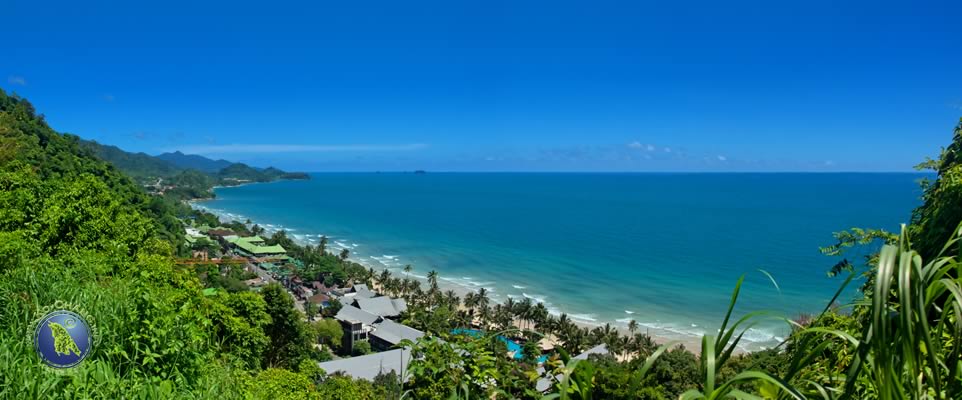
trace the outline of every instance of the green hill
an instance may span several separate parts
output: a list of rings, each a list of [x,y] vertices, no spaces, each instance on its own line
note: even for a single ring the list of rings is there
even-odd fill
[[[261,170],[259,170],[242,163],[236,163],[219,171],[216,175],[222,183],[241,182],[267,182],[282,179],[308,179],[307,174],[301,173],[288,173],[278,169],[271,167]]]
[[[165,177],[172,176],[180,172],[184,169],[161,159],[142,153],[133,153],[124,151],[116,146],[101,144],[95,141],[81,140],[80,143],[81,147],[90,151],[97,157],[101,159],[109,162],[129,176],[136,179],[143,179],[155,177]]]
[[[28,101],[0,90],[0,305],[0,399],[45,398],[195,398],[250,398],[249,387],[261,365],[261,354],[270,342],[263,329],[271,321],[264,298],[251,292],[203,297],[195,269],[174,264],[175,256],[184,240],[182,223],[177,217],[184,209],[160,196],[151,196],[114,166],[100,159],[76,136],[60,134],[51,129]],[[67,308],[85,315],[96,331],[95,348],[85,362],[68,374],[57,374],[44,368],[26,339],[39,312],[52,307]]]
[[[159,154],[156,158],[167,162],[180,168],[188,169],[192,169],[208,173],[215,173],[234,164],[229,161],[221,159],[217,160],[213,160],[199,155],[189,155],[178,151]]]
[[[284,179],[309,179],[309,175],[302,173],[289,173],[273,167],[258,169],[242,163],[234,163],[224,160],[213,160],[197,155],[186,155],[179,152],[162,154],[158,156],[151,156],[147,154],[127,152],[115,146],[102,144],[77,138],[79,147],[95,157],[107,162],[142,185],[153,185],[160,182],[161,186],[175,186],[165,191],[174,193],[179,198],[204,198],[212,196],[210,189],[216,185],[226,186],[248,182],[268,182]]]

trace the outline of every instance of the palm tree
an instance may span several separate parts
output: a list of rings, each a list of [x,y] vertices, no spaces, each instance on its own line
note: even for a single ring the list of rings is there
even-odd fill
[[[628,324],[628,329],[631,335],[633,336],[637,330],[638,328],[638,323],[633,319],[631,319]]]
[[[386,269],[382,270],[382,271],[378,280],[379,285],[383,286],[390,278],[391,276],[390,272]]]
[[[488,308],[489,302],[487,289],[486,289],[482,287],[477,293],[477,303],[479,307],[484,308]]]
[[[600,332],[602,341],[608,343],[614,340],[611,339],[617,338],[618,334],[616,330],[609,324],[611,323],[607,323],[601,328]]]
[[[409,276],[411,271],[413,270],[413,267],[409,264],[408,264],[404,266],[403,271],[405,272],[406,276]]]
[[[551,314],[547,314],[543,320],[538,326],[538,329],[544,334],[551,334],[557,332],[558,323],[558,319]]]
[[[542,327],[545,323],[550,315],[547,308],[545,307],[543,303],[537,303],[534,308],[532,312],[532,317],[538,330],[543,330]]]
[[[465,296],[463,300],[463,305],[469,309],[473,316],[475,308],[477,305],[477,296],[472,292],[468,292]]]
[[[629,353],[630,353],[630,349],[632,342],[631,336],[620,336],[617,341],[622,351],[622,353],[626,360]]]
[[[565,344],[567,349],[572,353],[578,353],[583,350],[584,346],[588,339],[590,334],[587,328],[578,329],[577,327],[574,327],[571,332],[568,336],[568,340]]]
[[[560,333],[561,332],[568,330],[570,324],[572,323],[566,313],[562,313],[559,317],[557,323],[556,331]]]
[[[522,320],[524,324],[523,326],[527,327],[533,305],[531,298],[526,298],[520,302],[517,307],[517,314]]]
[[[457,310],[461,302],[456,293],[452,290],[449,290],[444,293],[443,299],[443,303],[449,306],[453,310]]]
[[[518,303],[511,297],[507,297],[509,298],[505,301],[504,306],[514,315],[518,314],[517,313],[518,307]]]
[[[437,271],[432,269],[427,275],[427,278],[431,287],[433,290],[437,290],[438,286],[438,275]]]
[[[637,333],[634,337],[632,341],[634,350],[637,353],[639,357],[646,357],[653,353],[657,349],[657,345],[651,337],[645,334]]]

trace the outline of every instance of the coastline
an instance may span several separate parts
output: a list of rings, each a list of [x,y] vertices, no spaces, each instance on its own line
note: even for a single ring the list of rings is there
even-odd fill
[[[671,343],[673,348],[682,344],[687,350],[696,354],[700,352],[702,336],[682,333],[651,327],[643,321],[636,321],[639,326],[635,333],[645,334],[660,345]],[[376,271],[387,270],[399,277],[408,277],[422,284],[427,284],[427,277],[414,273],[403,273],[403,264],[387,265],[385,261],[397,260],[398,256],[381,255],[381,257],[369,256],[374,262],[364,257],[353,258],[355,262]],[[442,291],[452,290],[462,299],[467,293],[476,293],[482,288],[493,292],[493,288],[476,282],[464,283],[455,278],[446,277],[443,270],[439,270],[438,284]],[[588,321],[583,315],[567,313],[571,322],[579,327],[591,329],[608,324],[622,335],[626,335],[630,333],[626,325],[632,314],[625,311],[629,317],[612,320],[600,320]],[[288,232],[290,239],[301,246],[317,246],[317,240],[308,237],[318,238],[324,235],[302,235],[295,229],[249,218],[252,225],[257,224],[264,228],[266,233],[272,233],[283,230]],[[215,197],[207,199],[195,199],[187,201],[190,206],[213,214],[222,222],[229,222],[248,218],[248,217],[221,210],[215,210],[199,204],[217,199]],[[327,253],[336,254],[343,249],[352,250],[352,255],[356,255],[353,251],[358,245],[342,238],[334,239],[330,237]],[[751,348],[743,341],[736,349],[736,354],[746,353],[767,348]],[[523,297],[536,302],[544,302],[544,300],[527,294],[523,296],[506,295],[517,299]],[[492,297],[490,302],[498,304],[503,303],[504,299]],[[272,182],[251,182],[240,185],[224,186],[231,187]],[[552,309],[551,314],[557,317],[563,312]]]
[[[676,341],[696,350],[703,336],[715,334],[730,300],[733,283],[740,274],[746,278],[734,317],[761,310],[767,315],[754,320],[738,345],[741,350],[752,352],[777,347],[792,331],[785,318],[822,309],[838,284],[810,271],[813,266],[829,264],[816,247],[839,223],[824,210],[851,216],[844,226],[858,226],[886,220],[886,208],[842,210],[812,194],[812,184],[865,195],[917,185],[912,180],[896,181],[888,175],[877,176],[857,188],[847,176],[826,180],[794,175],[783,176],[699,175],[672,177],[641,175],[562,176],[478,174],[435,174],[430,176],[332,173],[301,183],[276,181],[277,185],[218,188],[215,198],[193,202],[194,207],[205,209],[227,221],[254,221],[269,234],[284,229],[296,243],[314,245],[326,235],[330,252],[349,250],[353,261],[379,271],[387,268],[400,278],[405,265],[412,265],[411,278],[424,282],[429,270],[437,270],[442,288],[461,294],[487,289],[491,303],[528,299],[544,304],[552,315],[566,314],[571,321],[587,328],[605,325],[623,332],[632,318],[637,322],[638,330],[662,341]],[[715,199],[705,208],[663,195],[663,189],[679,190],[680,185]],[[684,238],[707,229],[714,233],[694,249]],[[759,243],[751,238],[759,232],[772,233],[774,242]],[[795,208],[794,214],[764,205],[785,203]],[[891,202],[891,208],[915,200],[908,194]],[[567,189],[572,183],[596,190],[573,193]],[[781,287],[757,271],[762,268],[774,275]],[[735,222],[746,229],[727,230]],[[783,227],[798,226],[785,236]],[[682,200],[694,198],[678,192]],[[732,190],[712,191],[721,186]]]

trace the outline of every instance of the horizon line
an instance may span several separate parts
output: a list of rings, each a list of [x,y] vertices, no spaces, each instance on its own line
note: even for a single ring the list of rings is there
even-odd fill
[[[301,171],[310,174],[343,173],[356,173],[360,174],[371,173],[412,174],[417,172],[430,173],[503,173],[507,174],[522,173],[551,174],[921,174],[936,174],[936,171],[819,171],[815,170],[811,171],[526,171],[522,170],[510,171],[470,171],[448,170],[368,170],[362,171],[332,170],[330,171]],[[291,173],[300,171],[287,171]]]

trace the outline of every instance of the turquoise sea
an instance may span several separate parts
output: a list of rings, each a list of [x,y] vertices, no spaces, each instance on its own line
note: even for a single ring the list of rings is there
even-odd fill
[[[768,310],[789,318],[821,310],[843,280],[827,278],[826,272],[836,260],[819,254],[818,247],[832,243],[832,232],[854,227],[877,227],[895,230],[910,217],[911,209],[920,203],[919,174],[673,174],[403,173],[321,173],[306,181],[287,181],[216,189],[217,199],[195,204],[224,217],[243,221],[248,218],[270,230],[285,229],[300,241],[316,244],[321,234],[330,237],[332,249],[349,248],[353,259],[376,268],[392,268],[398,275],[405,264],[414,265],[413,275],[422,278],[432,268],[438,271],[444,284],[464,291],[487,287],[495,300],[527,297],[543,303],[555,313],[565,312],[578,321],[590,324],[612,323],[623,326],[632,318],[653,336],[689,341],[702,334],[716,330],[738,277],[746,275],[738,311]],[[747,336],[746,348],[755,349],[772,345],[788,331],[784,323],[772,318],[753,328]],[[759,269],[767,270],[777,282],[778,288]]]

